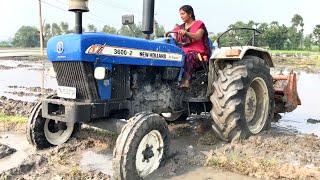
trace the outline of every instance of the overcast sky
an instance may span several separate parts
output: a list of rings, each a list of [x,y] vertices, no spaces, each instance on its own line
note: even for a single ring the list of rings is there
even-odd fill
[[[277,21],[282,24],[289,26],[292,18],[294,14],[300,14],[304,19],[306,33],[311,33],[315,25],[320,23],[320,0],[218,0],[156,0],[155,5],[155,18],[160,25],[164,25],[166,30],[170,30],[176,23],[181,23],[178,10],[182,5],[187,4],[192,5],[195,11],[196,18],[204,21],[207,27],[208,31],[215,33],[223,31],[232,23],[240,20],[247,22],[250,20],[257,22],[266,22]],[[120,28],[121,26],[121,16],[125,14],[134,14],[136,23],[141,22],[142,8],[142,4],[143,0],[89,0],[89,13],[84,14],[84,27],[89,23],[96,25],[100,30],[105,24]],[[0,39],[7,39],[14,36],[15,32],[23,25],[39,26],[38,7],[38,0],[0,0],[0,20],[1,24],[0,33]],[[43,18],[46,23],[59,22],[64,21],[69,23],[71,29],[74,25],[74,15],[67,11],[68,7],[68,0],[42,0]]]

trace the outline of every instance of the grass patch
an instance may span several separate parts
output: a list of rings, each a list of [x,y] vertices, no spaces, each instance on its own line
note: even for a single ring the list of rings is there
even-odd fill
[[[27,118],[22,116],[13,116],[5,115],[4,113],[0,113],[0,122],[11,122],[20,123],[22,124],[27,122]]]
[[[304,167],[300,167],[290,164],[285,163],[281,163],[274,158],[262,157],[243,154],[240,154],[236,152],[227,152],[221,153],[214,153],[208,157],[205,164],[206,166],[220,168],[224,170],[239,173],[244,175],[251,176],[264,179],[315,179],[315,177],[319,177],[319,170],[313,169],[309,169]]]

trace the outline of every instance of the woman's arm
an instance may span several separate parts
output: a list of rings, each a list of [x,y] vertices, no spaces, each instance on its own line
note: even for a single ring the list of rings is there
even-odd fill
[[[204,34],[204,30],[203,29],[199,29],[196,33],[187,32],[186,30],[179,30],[178,33],[182,35],[185,35],[189,37],[194,40],[198,41],[201,40]]]

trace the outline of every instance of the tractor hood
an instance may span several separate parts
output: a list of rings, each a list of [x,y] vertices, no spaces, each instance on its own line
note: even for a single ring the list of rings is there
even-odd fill
[[[140,65],[161,66],[165,66],[182,67],[183,65],[184,54],[181,48],[175,45],[172,41],[168,42],[165,39],[149,40],[128,37],[124,36],[101,33],[85,33],[83,34],[70,34],[57,36],[52,38],[48,41],[47,48],[48,59],[53,62],[58,61],[79,61],[94,62],[116,64]]]

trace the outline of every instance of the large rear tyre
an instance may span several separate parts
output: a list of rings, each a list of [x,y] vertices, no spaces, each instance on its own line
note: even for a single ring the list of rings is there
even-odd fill
[[[169,133],[166,121],[162,117],[157,114],[151,113],[139,113],[132,117],[129,121],[123,128],[120,134],[117,139],[116,144],[113,155],[113,161],[114,179],[118,179],[125,180],[131,179],[135,180],[144,178],[156,170],[164,160],[167,156],[169,152]]]
[[[78,123],[71,123],[57,122],[53,120],[44,118],[43,119],[41,111],[42,107],[42,103],[38,102],[33,108],[29,117],[27,127],[27,139],[30,144],[34,146],[38,149],[42,149],[50,147],[55,145],[59,145],[64,143],[76,132],[80,129],[80,124]]]
[[[274,108],[274,100],[273,83],[269,68],[265,61],[255,56],[245,56],[243,60],[227,64],[222,70],[218,70],[218,76],[217,80],[213,82],[213,94],[209,97],[213,105],[212,108],[211,113],[213,120],[213,130],[219,135],[221,139],[230,142],[236,139],[250,137],[248,136],[257,134],[270,127],[271,120],[273,116]]]

